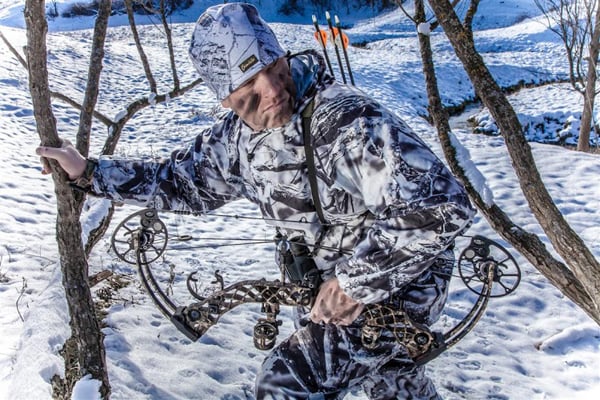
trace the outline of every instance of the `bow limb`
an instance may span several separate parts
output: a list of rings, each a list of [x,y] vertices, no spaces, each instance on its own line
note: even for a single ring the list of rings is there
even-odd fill
[[[258,303],[263,305],[263,309],[267,314],[267,319],[258,321],[264,331],[264,321],[277,325],[276,318],[280,305],[289,306],[310,306],[313,299],[312,289],[295,284],[278,281],[256,280],[244,280],[236,283],[217,291],[206,297],[202,301],[185,306],[178,307],[169,317],[179,330],[192,340],[196,341],[212,326],[216,324],[221,316],[240,305],[251,303]]]

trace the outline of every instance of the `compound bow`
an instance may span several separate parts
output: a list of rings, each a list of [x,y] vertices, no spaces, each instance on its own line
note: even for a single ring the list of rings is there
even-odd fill
[[[261,303],[265,317],[258,320],[253,330],[254,344],[258,349],[267,350],[274,346],[281,322],[276,319],[282,306],[297,306],[310,307],[316,293],[315,288],[300,282],[287,282],[283,272],[281,280],[243,280],[225,287],[223,277],[216,270],[214,276],[218,289],[207,296],[202,295],[195,289],[196,273],[191,273],[187,279],[187,289],[197,301],[187,305],[178,305],[162,290],[151,269],[151,264],[164,254],[168,240],[167,228],[154,209],[145,209],[129,216],[117,226],[111,239],[111,246],[120,259],[131,264],[136,264],[143,285],[160,311],[184,334],[195,342],[227,312],[240,305],[250,303]],[[458,273],[466,287],[479,296],[472,308],[458,324],[446,332],[432,331],[427,327],[411,320],[398,304],[371,304],[366,306],[361,316],[364,321],[362,331],[363,345],[369,348],[375,347],[383,330],[391,332],[397,341],[406,347],[409,354],[417,364],[424,364],[457,343],[472,329],[482,316],[490,298],[505,296],[513,292],[520,282],[521,274],[518,264],[511,254],[499,244],[482,236],[473,236],[469,244],[461,253],[457,260]],[[180,236],[178,240],[190,240],[188,236]],[[278,236],[277,240],[287,240]]]

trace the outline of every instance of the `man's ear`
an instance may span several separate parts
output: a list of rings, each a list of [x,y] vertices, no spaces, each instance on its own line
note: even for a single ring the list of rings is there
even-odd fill
[[[230,105],[229,97],[226,98],[221,101],[221,103],[222,107],[227,108],[231,108],[231,103]]]

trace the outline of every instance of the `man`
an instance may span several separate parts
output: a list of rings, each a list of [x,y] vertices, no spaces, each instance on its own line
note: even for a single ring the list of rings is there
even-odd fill
[[[190,56],[201,77],[229,112],[198,137],[191,148],[174,151],[170,159],[161,162],[106,158],[86,160],[71,145],[60,149],[40,147],[37,151],[40,156],[56,159],[74,181],[94,195],[160,209],[206,212],[233,200],[245,198],[256,204],[278,231],[290,237],[301,237],[308,245],[323,280],[310,313],[310,320],[268,354],[256,379],[257,399],[341,399],[352,388],[362,387],[370,399],[439,399],[433,384],[409,358],[405,347],[384,331],[374,348],[365,348],[361,340],[361,311],[366,303],[399,304],[415,322],[428,325],[437,320],[447,296],[447,284],[454,260],[451,248],[455,237],[466,230],[475,214],[461,185],[453,178],[443,164],[404,122],[357,89],[336,82],[327,73],[322,58],[312,50],[291,56],[282,49],[274,35],[253,6],[237,2],[211,7],[198,20],[191,40]]]

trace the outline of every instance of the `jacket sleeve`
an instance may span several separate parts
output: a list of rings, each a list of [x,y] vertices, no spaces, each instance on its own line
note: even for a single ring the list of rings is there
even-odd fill
[[[101,156],[94,172],[90,194],[108,198],[114,201],[167,210],[202,212],[220,207],[224,204],[242,197],[242,188],[239,177],[232,172],[236,163],[230,156],[231,150],[236,145],[229,143],[230,137],[226,134],[231,127],[231,121],[222,120],[198,136],[190,147],[174,151],[168,159],[152,160],[140,160]]]
[[[355,299],[364,303],[375,303],[385,299],[408,284],[428,269],[438,255],[452,244],[455,237],[467,229],[475,213],[461,184],[457,182],[445,166],[411,129],[398,118],[389,113],[377,110],[371,114],[367,108],[363,108],[362,115],[339,129],[345,131],[339,136],[343,142],[333,168],[335,183],[353,196],[361,198],[373,218],[373,222],[363,229],[353,250],[353,255],[345,261],[336,265],[336,275],[344,291]]]

